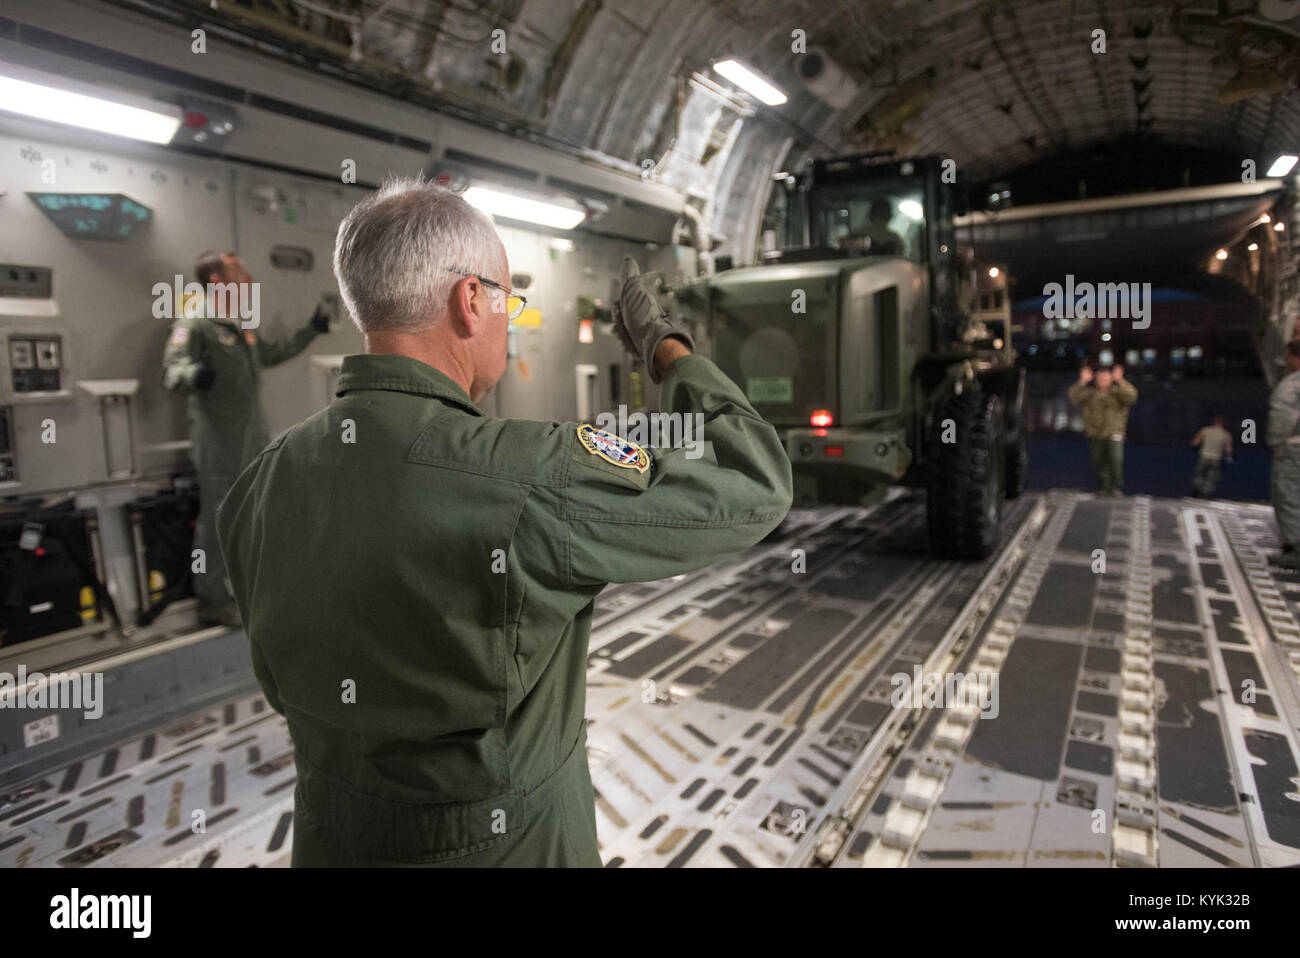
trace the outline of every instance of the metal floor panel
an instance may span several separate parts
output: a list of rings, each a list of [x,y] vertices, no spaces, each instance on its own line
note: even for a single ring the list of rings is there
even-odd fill
[[[121,867],[191,865],[265,866],[289,863],[294,773],[288,730],[283,718],[270,710],[259,694],[220,704],[175,724],[117,744],[0,795],[0,866]]]
[[[873,509],[797,511],[777,537],[728,562],[672,580],[607,588],[597,601],[589,656],[588,739],[602,857],[609,866],[1155,866],[1300,864],[1300,625],[1300,579],[1266,565],[1277,536],[1269,508],[1188,500],[1096,499],[1073,492],[1008,502],[1002,549],[981,564],[941,562],[926,553],[923,500],[902,494]],[[120,744],[0,796],[0,865],[284,865],[291,845],[294,771],[285,723],[253,695],[200,713],[184,723]],[[985,720],[974,706],[933,709],[893,706],[894,677],[927,673],[998,676],[998,717]],[[196,808],[207,818],[204,833],[190,828]]]

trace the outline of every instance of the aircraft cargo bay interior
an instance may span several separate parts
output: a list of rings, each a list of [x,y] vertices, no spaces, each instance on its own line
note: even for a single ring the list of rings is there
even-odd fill
[[[1131,875],[1300,866],[1300,245],[1300,2],[868,0],[8,0],[0,19],[0,867],[50,876],[161,868],[270,869],[438,867],[634,869],[985,869]],[[50,928],[104,927],[75,887],[49,917]],[[1158,897],[1125,899],[1125,917],[1147,917]]]

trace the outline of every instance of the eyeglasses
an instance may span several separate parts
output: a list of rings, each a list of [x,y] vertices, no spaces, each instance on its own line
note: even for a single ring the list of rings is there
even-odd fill
[[[508,287],[504,286],[478,274],[449,267],[449,271],[459,275],[472,277],[477,279],[485,285],[506,294],[506,312],[509,320],[514,320],[523,313],[526,303],[526,299]]]

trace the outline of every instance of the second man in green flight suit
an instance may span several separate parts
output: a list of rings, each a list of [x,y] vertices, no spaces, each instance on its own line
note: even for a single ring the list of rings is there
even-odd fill
[[[238,612],[229,591],[215,527],[217,507],[240,472],[270,440],[260,398],[260,368],[277,365],[297,356],[317,336],[328,331],[331,316],[326,298],[308,321],[285,342],[267,337],[256,316],[246,319],[253,280],[236,253],[209,252],[198,256],[195,271],[200,284],[213,289],[220,283],[232,296],[207,295],[196,303],[178,304],[163,358],[163,383],[169,389],[186,396],[191,455],[199,480],[201,502],[193,546],[202,551],[204,570],[193,576],[200,623],[240,627]]]

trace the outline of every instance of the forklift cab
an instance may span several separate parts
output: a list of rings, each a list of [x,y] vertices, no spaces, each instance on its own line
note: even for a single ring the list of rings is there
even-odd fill
[[[931,350],[941,350],[961,341],[964,323],[960,300],[961,262],[957,254],[953,217],[958,211],[958,188],[953,177],[945,175],[944,159],[935,156],[898,160],[892,154],[865,154],[860,156],[814,161],[798,176],[783,174],[775,180],[764,223],[762,263],[791,263],[843,258],[898,256],[925,269],[929,283]]]

